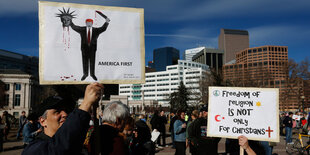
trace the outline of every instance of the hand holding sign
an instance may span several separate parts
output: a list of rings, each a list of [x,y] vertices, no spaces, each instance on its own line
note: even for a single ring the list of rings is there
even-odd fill
[[[242,135],[238,137],[238,139],[240,147],[240,155],[243,155],[244,150],[246,150],[247,154],[250,155],[256,155],[256,154],[251,148],[249,145],[247,137],[246,137]]]

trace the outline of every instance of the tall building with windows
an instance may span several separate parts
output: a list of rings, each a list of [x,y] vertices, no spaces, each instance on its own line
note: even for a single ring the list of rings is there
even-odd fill
[[[223,70],[224,80],[228,80],[234,86],[260,87],[271,88],[279,88],[280,92],[280,109],[282,110],[301,109],[300,105],[301,99],[298,97],[306,95],[306,89],[304,89],[304,85],[302,79],[300,82],[296,82],[296,85],[292,86],[288,82],[288,77],[289,75],[287,66],[288,66],[288,46],[262,46],[260,47],[249,48],[239,51],[236,55],[236,63],[232,64],[227,64],[223,66]]]
[[[158,71],[164,71],[168,65],[174,65],[178,63],[179,57],[179,50],[175,48],[171,47],[162,47],[164,48],[159,48],[154,50],[153,53],[153,65],[157,72]]]
[[[204,48],[202,49],[192,57],[192,59],[195,63],[196,62],[208,65],[211,68],[209,69],[213,68],[217,71],[222,68],[223,64],[224,55],[224,51],[223,50],[207,48]]]
[[[24,111],[28,114],[32,109],[33,105],[38,103],[39,95],[41,90],[38,83],[38,79],[35,77],[19,70],[0,70],[0,75],[1,87],[5,88],[0,93],[2,99],[0,105],[0,113],[1,113],[6,110],[10,114],[11,114],[17,118],[19,117],[22,111]]]
[[[202,51],[206,48],[204,47],[196,47],[198,48],[194,48],[185,50],[185,53],[184,51],[183,56],[184,60],[189,61],[194,61],[192,60],[193,56]]]
[[[218,47],[219,49],[224,51],[224,63],[230,62],[231,60],[235,59],[235,57],[236,53],[244,49],[249,48],[249,36],[248,31],[244,30],[225,29],[221,29],[220,34],[218,38]]]
[[[181,80],[191,93],[190,97],[192,100],[188,103],[193,103],[197,101],[195,97],[199,96],[200,91],[199,90],[199,84],[200,80],[205,73],[205,72],[209,70],[207,65],[190,61],[178,60],[178,64],[172,65],[167,66],[165,71],[146,73],[146,84],[119,84],[119,95],[123,95],[128,96],[128,100],[138,100],[136,101],[145,100],[154,100],[158,101],[158,104],[164,106],[169,106],[168,102],[168,98],[171,93],[177,90],[180,84]]]
[[[0,49],[0,69],[11,69],[20,70],[26,73],[36,76],[38,76],[38,67],[39,61],[38,57],[28,56]]]

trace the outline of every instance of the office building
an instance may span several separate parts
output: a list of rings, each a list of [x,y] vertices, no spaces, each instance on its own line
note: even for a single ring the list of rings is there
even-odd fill
[[[10,52],[11,51],[1,50],[0,48],[0,69],[11,69],[20,70],[23,72],[36,76],[38,76],[38,68],[39,62],[38,57],[28,56],[16,53]]]
[[[203,48],[197,53],[192,58],[193,61],[196,62],[200,63],[205,64],[211,68],[209,69],[215,69],[217,72],[220,68],[221,70],[223,65],[224,52],[223,50],[207,48]]]
[[[171,93],[178,90],[181,80],[188,89],[191,93],[190,99],[193,99],[189,103],[197,102],[196,96],[200,93],[199,88],[199,82],[201,78],[205,73],[205,72],[209,70],[207,65],[202,64],[194,62],[182,60],[178,60],[178,64],[174,65],[167,66],[165,71],[146,73],[146,84],[119,84],[119,95],[123,95],[128,96],[128,100],[138,100],[136,101],[145,100],[154,100],[158,101],[158,104],[164,106],[169,106],[168,102],[169,102],[168,98]]]
[[[183,56],[184,60],[188,61],[192,61],[193,56],[200,52],[201,51],[205,49],[205,47],[197,47],[199,48],[194,48],[185,50],[185,53],[184,51]]]
[[[19,118],[20,115],[22,111],[25,111],[28,115],[34,105],[35,104],[39,103],[39,96],[41,89],[39,86],[38,79],[35,77],[19,70],[10,70],[6,69],[8,70],[0,70],[0,77],[1,87],[4,87],[3,91],[0,92],[0,94],[4,100],[1,101],[0,113],[2,114],[2,112],[6,110],[10,114],[11,114],[16,117],[14,118]]]
[[[288,72],[287,68],[288,62],[288,50],[287,46],[263,46],[259,47],[249,48],[239,51],[236,55],[236,63],[232,64],[224,64],[223,69],[224,80],[228,80],[233,86],[237,86],[273,88],[279,88],[279,92],[280,98],[279,102],[280,110],[284,110],[301,109],[301,102],[300,96],[308,96],[307,91],[304,87],[305,84],[303,80],[296,81],[293,86],[288,81]]]
[[[248,31],[242,30],[225,29],[221,29],[220,34],[218,38],[218,47],[219,49],[224,51],[224,63],[226,63],[234,59],[235,59],[235,57],[236,53],[244,49],[249,48],[249,36]]]
[[[153,53],[153,64],[157,72],[158,71],[164,71],[168,65],[174,65],[178,63],[179,57],[179,50],[176,49],[172,47],[165,47],[163,48],[159,48],[154,50]]]

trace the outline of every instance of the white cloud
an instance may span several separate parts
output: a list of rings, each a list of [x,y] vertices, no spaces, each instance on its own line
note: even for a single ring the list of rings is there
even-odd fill
[[[180,52],[181,52],[185,51],[185,49],[194,48],[200,46],[204,46],[213,48],[217,48],[217,37],[210,33],[212,31],[209,29],[202,29],[190,27],[190,28],[187,27],[176,30],[172,34],[166,35],[164,35],[163,42],[164,45],[162,46],[172,46],[180,50]]]

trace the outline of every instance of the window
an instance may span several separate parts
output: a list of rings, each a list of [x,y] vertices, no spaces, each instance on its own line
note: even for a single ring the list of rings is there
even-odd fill
[[[267,48],[265,47],[264,46],[263,51],[267,51]]]
[[[9,94],[5,94],[5,106],[8,106],[9,104]]]
[[[15,90],[21,90],[21,84],[17,83],[16,85],[15,83]]]
[[[146,78],[151,78],[156,76],[154,75],[150,75],[146,76]]]
[[[174,70],[178,68],[176,67],[170,67],[172,68],[168,68],[168,70]]]
[[[169,83],[165,83],[163,84],[157,84],[157,86],[169,86]]]
[[[130,88],[130,86],[122,86],[119,88]]]
[[[20,106],[20,94],[16,94],[15,96],[14,105],[15,106]]]
[[[5,88],[6,92],[8,90],[10,90],[10,84],[5,84]]]

